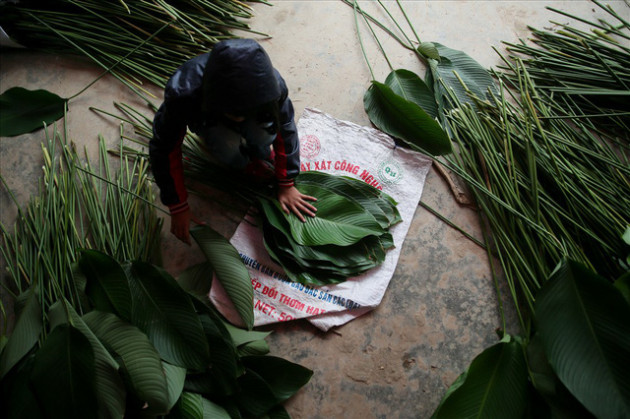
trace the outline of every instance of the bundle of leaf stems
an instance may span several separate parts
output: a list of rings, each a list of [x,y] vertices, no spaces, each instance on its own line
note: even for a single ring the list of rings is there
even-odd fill
[[[529,77],[539,90],[544,92],[556,101],[562,101],[563,107],[572,109],[572,113],[599,116],[598,125],[624,136],[630,130],[630,73],[627,67],[630,54],[630,35],[628,31],[630,24],[612,8],[593,1],[618,21],[620,25],[614,25],[604,20],[591,22],[552,8],[548,9],[560,14],[589,25],[590,33],[563,23],[551,22],[560,28],[552,32],[539,30],[530,27],[533,36],[531,45],[522,40],[518,44],[504,43],[514,59],[519,56],[527,65]],[[513,85],[519,81],[509,65],[498,67],[506,71],[505,76]],[[557,118],[567,117],[559,108]]]
[[[109,68],[129,51],[164,25],[168,23],[168,28],[121,63],[113,72],[141,91],[144,80],[160,86],[164,86],[171,74],[186,60],[209,51],[213,45],[221,40],[234,37],[231,31],[236,30],[254,33],[245,21],[253,16],[251,7],[245,3],[237,0],[187,0],[174,3],[163,0],[125,0],[105,2],[97,0],[52,0],[47,2],[23,1],[17,4],[7,4],[0,6],[0,23],[14,40],[30,48],[61,54],[72,53],[86,56],[102,67]],[[261,3],[267,3],[263,0],[254,0]]]
[[[458,151],[438,160],[463,179],[470,187],[477,202],[486,231],[485,238],[497,289],[499,279],[494,264],[498,257],[524,331],[529,329],[527,312],[531,312],[537,291],[562,259],[569,257],[582,262],[610,280],[616,279],[629,268],[622,263],[628,253],[621,236],[630,222],[630,167],[628,163],[628,110],[630,51],[626,44],[630,36],[628,23],[610,7],[593,0],[594,4],[614,18],[615,25],[600,19],[595,23],[557,10],[552,10],[589,26],[591,33],[564,24],[553,32],[533,30],[534,43],[506,44],[511,54],[495,74],[501,91],[482,98],[468,90],[468,96],[455,92],[466,86],[460,77],[457,90],[440,80],[447,96],[436,95],[436,101],[445,114],[439,113],[438,119],[450,133]],[[400,36],[359,7],[356,1],[343,0],[364,18],[371,31],[373,23],[432,68],[435,63],[423,56],[419,50],[423,45],[401,3],[396,1],[418,44],[413,43],[381,1],[377,2],[395,24]],[[379,47],[387,59],[381,44],[373,33]]]
[[[543,49],[512,45],[512,51],[531,54],[531,60],[515,55],[504,58],[504,72],[495,72],[502,93],[491,101],[474,98],[476,107],[461,103],[454,94],[449,97],[456,109],[448,114],[448,120],[458,151],[446,159],[446,164],[469,183],[484,219],[490,228],[494,254],[499,260],[516,305],[524,303],[527,311],[532,311],[536,293],[561,259],[570,258],[581,262],[612,281],[621,276],[629,268],[622,263],[628,254],[622,236],[630,221],[630,192],[629,137],[627,127],[627,113],[615,105],[614,99],[629,93],[627,73],[613,78],[608,69],[627,69],[630,65],[630,50],[618,44],[607,34],[585,34],[565,26],[563,33],[535,32]],[[519,310],[522,328],[528,330],[527,317]],[[604,100],[596,102],[585,92],[593,93]],[[630,25],[621,22],[626,39]],[[569,57],[579,57],[583,64],[577,65]],[[553,68],[545,67],[544,62],[553,62]]]
[[[60,134],[55,127],[52,135],[46,130],[46,141],[42,148],[44,158],[43,175],[39,192],[22,211],[13,195],[13,199],[18,207],[18,217],[13,231],[0,223],[3,239],[2,253],[14,287],[8,290],[15,298],[33,284],[39,290],[45,307],[62,297],[71,301],[74,307],[79,307],[77,284],[72,273],[81,249],[98,249],[120,260],[142,260],[155,262],[159,260],[159,241],[162,219],[158,218],[154,206],[154,191],[148,179],[148,163],[146,159],[122,160],[118,171],[110,167],[104,139],[100,137],[98,171],[88,159],[83,163],[73,146],[66,141],[67,133]],[[10,190],[1,175],[0,181]]]
[[[187,180],[192,180],[198,183],[187,185],[190,192],[205,197],[209,191],[204,187],[209,187],[226,192],[239,198],[240,203],[231,202],[224,202],[216,193],[212,198],[213,202],[221,206],[226,212],[227,216],[233,215],[232,221],[240,222],[240,215],[248,211],[248,208],[257,202],[257,197],[267,198],[272,196],[272,190],[262,185],[253,185],[247,182],[236,173],[225,176],[226,169],[218,165],[212,161],[201,139],[187,130],[182,147],[182,152],[184,163],[184,173]],[[134,136],[120,134],[122,138],[134,146],[123,146],[118,150],[110,150],[111,153],[131,159],[138,158],[145,159],[149,158],[147,150],[153,134],[152,129],[153,119],[131,106],[123,103],[115,103],[115,107],[120,111],[119,115],[97,108],[91,108],[91,110],[117,119],[123,124],[127,124],[133,128]],[[150,104],[150,111],[154,113],[158,110]]]

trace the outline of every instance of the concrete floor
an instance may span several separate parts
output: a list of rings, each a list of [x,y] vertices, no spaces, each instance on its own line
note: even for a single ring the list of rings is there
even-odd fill
[[[264,328],[275,331],[269,339],[271,353],[299,363],[316,371],[310,383],[286,405],[293,418],[426,418],[434,411],[447,388],[479,352],[497,341],[496,329],[501,326],[498,302],[485,251],[422,208],[418,206],[394,276],[380,306],[372,312],[324,334],[302,320]],[[315,107],[343,120],[369,126],[369,121],[363,110],[362,98],[371,78],[358,43],[352,9],[339,1],[275,1],[273,7],[255,5],[256,16],[250,23],[254,29],[271,35],[272,39],[260,40],[285,78],[298,116],[305,107]],[[464,51],[485,66],[494,66],[500,61],[492,46],[502,49],[501,41],[513,42],[528,36],[527,24],[539,28],[553,27],[548,20],[569,21],[544,9],[548,5],[585,17],[601,14],[592,3],[584,1],[404,1],[405,7],[422,41],[433,41]],[[101,73],[87,62],[29,52],[1,51],[0,91],[19,85],[30,89],[45,88],[65,98],[75,93]],[[132,93],[108,76],[70,103],[68,126],[69,138],[95,152],[99,132],[115,145],[118,131],[117,125],[88,111],[89,105],[113,111],[113,102],[138,103]],[[35,191],[41,170],[40,132],[0,141],[0,170],[22,203]],[[473,235],[480,238],[478,214],[457,204],[444,180],[433,168],[428,176],[422,200]],[[198,250],[181,244],[164,232],[164,250],[170,255],[167,269],[175,275],[202,257]],[[215,205],[195,198],[191,203],[197,214],[228,237],[237,226],[230,217],[223,216]],[[424,74],[424,69],[411,53],[399,47],[393,40],[382,35],[381,40],[394,66]],[[368,56],[377,80],[383,81],[390,70],[362,25]],[[2,221],[7,223],[16,215],[4,189],[0,191]],[[619,11],[630,15],[623,1],[609,2]],[[518,333],[513,316],[508,314],[509,333]],[[395,2],[386,2],[395,11]],[[384,19],[382,11],[374,15]],[[160,97],[160,89],[151,89]]]

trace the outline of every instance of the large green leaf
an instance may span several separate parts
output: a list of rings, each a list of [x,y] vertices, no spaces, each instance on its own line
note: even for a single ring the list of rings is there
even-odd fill
[[[497,93],[497,89],[495,81],[488,71],[472,58],[462,51],[452,49],[438,43],[434,43],[440,55],[440,60],[435,66],[435,60],[430,67],[431,71],[427,73],[427,84],[434,86],[434,90],[443,94],[444,90],[441,83],[437,83],[438,77],[447,86],[453,89],[454,93],[462,103],[466,103],[475,104],[467,95],[467,90],[480,98],[486,98],[489,92]]]
[[[271,334],[271,332],[261,331],[255,331],[245,330],[232,325],[228,323],[224,322],[223,324],[228,332],[235,346],[239,347],[238,346],[252,342],[264,339]]]
[[[173,410],[169,414],[166,418],[173,419],[204,419],[204,410],[203,399],[201,395],[196,393],[184,392],[178,400]]]
[[[278,202],[274,200],[261,200],[263,210],[268,217],[280,216],[285,218],[288,222],[292,238],[301,245],[308,246],[331,245],[345,246],[352,245],[367,236],[373,235],[378,236],[384,233],[384,229],[380,226],[373,216],[356,203],[342,196],[312,184],[296,185],[302,193],[318,198],[316,217],[307,217],[305,222],[301,222],[298,218],[291,214],[287,215],[281,209]]]
[[[4,377],[8,371],[22,359],[36,344],[43,329],[42,315],[41,310],[41,304],[35,288],[29,288],[24,308],[18,318],[11,336],[5,346],[0,357],[0,378]]]
[[[523,417],[526,408],[528,387],[527,369],[522,346],[519,342],[512,340],[505,340],[485,350],[472,361],[466,374],[456,382],[457,388],[448,394],[434,414],[434,418],[484,418]]]
[[[132,300],[127,276],[125,271],[117,260],[102,252],[94,250],[82,250],[78,264],[87,281],[86,288],[86,293],[90,299],[95,309],[102,311],[107,311],[118,315],[124,320],[129,321],[131,317]]]
[[[217,316],[213,316],[210,312],[199,315],[202,323],[205,334],[209,344],[212,364],[209,371],[209,376],[213,377],[213,393],[217,394],[226,395],[234,393],[237,387],[236,379],[242,372],[242,367],[239,363],[237,350],[222,322]]]
[[[238,349],[238,353],[240,357],[249,356],[256,356],[267,355],[270,351],[268,343],[264,340],[259,340],[251,342],[241,345]]]
[[[399,217],[397,210],[394,204],[381,197],[380,191],[364,182],[347,177],[330,175],[322,172],[310,171],[308,172],[301,172],[296,181],[299,184],[314,184],[334,192],[356,202],[368,211],[378,221],[382,228],[387,228],[397,221]]]
[[[284,237],[278,234],[278,237],[265,233],[264,244],[271,258],[277,262],[282,267],[284,271],[291,280],[305,284],[314,285],[318,286],[333,283],[338,283],[344,281],[346,278],[342,276],[333,275],[329,275],[324,278],[317,276],[315,276],[296,263],[294,259],[285,253],[281,253],[282,250],[278,248],[276,240],[287,237]]]
[[[111,418],[123,416],[125,411],[125,402],[126,394],[122,378],[118,372],[119,365],[92,331],[69,303],[65,301],[59,301],[52,305],[49,311],[49,319],[52,328],[64,323],[69,323],[81,332],[87,338],[91,345],[94,353],[94,370],[95,376],[94,381],[99,409],[99,416]]]
[[[630,412],[630,325],[630,308],[617,289],[607,280],[574,261],[564,261],[554,272],[538,294],[535,306],[535,316],[542,341],[550,363],[562,382],[585,407],[599,418],[620,418]]]
[[[370,120],[378,129],[403,141],[411,147],[433,155],[442,155],[452,152],[452,146],[449,138],[440,125],[426,112],[416,104],[394,93],[390,87],[373,80],[372,84],[363,97],[365,110]]]
[[[283,402],[291,397],[309,381],[313,374],[313,371],[298,364],[286,360],[282,358],[271,356],[248,356],[242,358],[244,365],[251,370],[256,372],[267,384],[277,399],[279,403]]]
[[[135,261],[128,268],[128,277],[133,297],[132,318],[132,323],[145,333],[149,338],[162,358],[172,364],[195,370],[203,370],[209,363],[209,351],[201,323],[189,296],[167,272],[146,262]]]
[[[159,355],[152,344],[144,333],[134,326],[122,320],[112,313],[93,311],[83,316],[83,320],[99,339],[109,348],[120,357],[122,366],[129,378],[133,391],[140,400],[145,401],[153,411],[166,412],[168,408],[168,394],[166,381]]]
[[[387,77],[385,81],[385,85],[389,86],[393,92],[407,100],[416,104],[432,117],[435,118],[438,116],[438,110],[433,91],[419,76],[411,71],[403,69],[398,69],[391,72]]]
[[[441,57],[440,58],[439,52],[435,44],[431,42],[421,42],[417,48],[417,51],[422,54],[425,58],[439,61]]]
[[[531,383],[541,397],[545,400],[545,404],[552,413],[552,418],[592,418],[592,416],[577,400],[560,381],[550,365],[544,351],[543,345],[539,335],[535,334],[530,340],[527,346],[526,351],[527,358]]]
[[[247,269],[243,263],[237,250],[222,236],[217,232],[206,226],[198,226],[190,230],[191,234],[196,241],[214,270],[218,279],[235,307],[239,315],[247,328],[251,330],[253,326],[254,319],[253,306],[253,290],[250,276]]]
[[[265,380],[253,370],[246,369],[245,374],[239,378],[240,392],[235,398],[238,408],[246,413],[245,417],[251,416],[260,417],[265,414],[279,402],[274,393]]]
[[[168,407],[170,411],[180,398],[183,392],[187,369],[170,364],[166,362],[162,362],[162,365],[166,379],[169,400]]]
[[[368,236],[350,246],[327,245],[319,246],[304,246],[297,243],[292,237],[289,225],[285,217],[276,207],[275,211],[267,211],[263,226],[265,244],[273,246],[275,250],[279,250],[283,253],[288,253],[296,259],[315,261],[321,266],[330,264],[338,268],[356,268],[364,264],[381,263],[384,259],[385,255],[380,244],[380,237]]]
[[[347,183],[351,184],[352,189],[355,189],[363,195],[369,200],[374,202],[388,218],[389,222],[389,226],[396,224],[402,220],[396,207],[397,203],[392,197],[363,181],[345,176],[330,175],[322,172],[309,171],[300,173],[298,179],[315,180],[320,182],[326,186],[333,187],[332,182],[338,179]],[[354,199],[363,205],[365,200],[359,198],[357,194],[353,194]],[[374,215],[370,206],[365,208]]]
[[[178,284],[186,291],[196,296],[203,296],[207,297],[210,291],[213,274],[212,266],[207,262],[203,262],[188,268],[177,277]]]
[[[55,121],[63,117],[66,108],[67,100],[45,90],[29,90],[19,87],[14,87],[7,90],[0,95],[0,136],[15,136],[31,132]]]
[[[30,354],[25,357],[12,368],[7,375],[0,380],[0,405],[2,413],[8,418],[17,418],[34,419],[45,418],[44,414],[41,410],[30,382],[30,377],[35,357],[35,354]]]
[[[210,400],[204,398],[202,399],[203,415],[204,418],[223,419],[230,419],[231,417],[225,409],[219,405],[210,401]]]
[[[58,326],[48,335],[41,348],[36,354],[31,375],[31,384],[43,410],[51,417],[67,417],[96,418],[96,410],[97,402],[94,381],[94,354],[89,340],[77,329],[66,323]]]
[[[279,230],[268,233],[265,225],[265,240],[269,239],[269,244],[274,246],[275,251],[281,251],[283,255],[283,261],[288,258],[298,264],[301,269],[314,270],[326,274],[331,274],[336,277],[341,276],[347,277],[356,275],[381,263],[385,258],[385,250],[377,236],[369,236],[350,246],[341,247],[332,245],[320,246],[302,246],[291,240],[290,236],[286,236]]]
[[[210,375],[215,378],[213,388],[215,393],[223,395],[229,395],[234,393],[237,387],[236,378],[242,374],[244,369],[238,358],[238,350],[227,327],[235,327],[228,323],[224,319],[213,306],[204,304],[200,301],[196,301],[195,306],[197,307],[204,331],[210,349],[211,365],[209,369]]]

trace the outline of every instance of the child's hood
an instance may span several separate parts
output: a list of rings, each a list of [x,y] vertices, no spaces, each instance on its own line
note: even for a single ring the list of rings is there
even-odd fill
[[[281,91],[278,79],[279,75],[272,65],[270,58],[262,47],[256,41],[249,39],[230,39],[216,44],[211,52],[204,72],[202,89],[203,93],[202,106],[204,110],[236,113],[252,109],[269,102],[280,99]]]

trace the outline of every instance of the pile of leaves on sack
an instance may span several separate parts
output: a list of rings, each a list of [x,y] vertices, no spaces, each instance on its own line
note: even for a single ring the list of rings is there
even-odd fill
[[[393,239],[388,230],[391,226],[401,221],[396,202],[388,195],[361,181],[352,178],[332,175],[320,172],[303,172],[297,177],[296,186],[301,192],[318,198],[317,216],[302,222],[295,216],[285,214],[276,199],[261,198],[264,243],[271,257],[282,266],[289,278],[297,282],[312,285],[323,285],[342,282],[351,277],[357,276],[381,264],[385,259],[386,251],[394,246]]]
[[[312,171],[301,172],[296,179],[296,187],[303,193],[317,198],[317,216],[313,218],[308,217],[303,224],[295,215],[283,213],[273,188],[253,183],[234,174],[226,178],[225,170],[209,160],[201,140],[188,131],[183,144],[185,178],[196,181],[188,185],[193,191],[199,184],[227,191],[232,195],[240,197],[247,205],[260,205],[265,246],[273,259],[283,267],[288,277],[293,281],[316,286],[338,283],[360,275],[384,262],[387,250],[395,246],[388,229],[402,220],[397,208],[397,202],[385,193],[362,181],[347,177]],[[133,141],[147,147],[152,134],[151,120],[127,105],[117,103],[117,107],[125,116],[120,122],[131,123],[137,136]],[[146,158],[146,152],[128,149],[125,154],[133,154]],[[235,210],[234,203],[224,205],[226,211]],[[110,116],[121,117],[94,109]],[[217,204],[224,204],[218,199]]]

